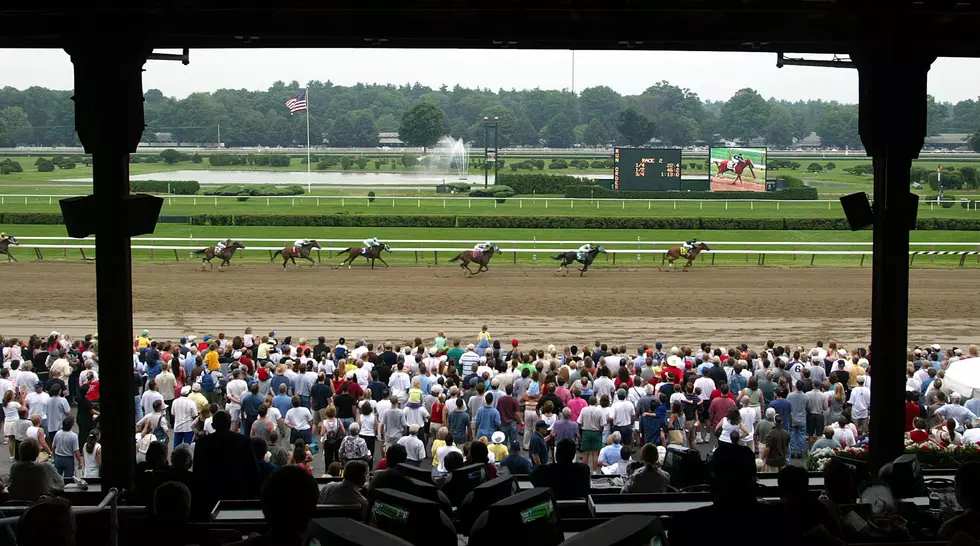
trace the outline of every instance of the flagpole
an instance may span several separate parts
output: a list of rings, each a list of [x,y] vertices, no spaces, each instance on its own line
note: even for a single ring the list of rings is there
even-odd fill
[[[310,103],[309,98],[308,87],[305,92],[306,96],[306,111],[307,145],[306,149],[307,153],[307,161],[308,183],[308,193],[311,193],[311,185],[310,174],[311,170],[310,159],[310,130],[309,121]]]

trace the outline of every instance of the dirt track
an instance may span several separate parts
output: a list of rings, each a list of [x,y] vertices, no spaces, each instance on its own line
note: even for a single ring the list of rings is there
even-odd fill
[[[402,340],[446,330],[450,336],[473,338],[483,322],[501,339],[520,338],[523,343],[579,344],[596,340],[630,344],[660,339],[689,344],[705,340],[728,344],[735,341],[756,344],[770,338],[798,344],[831,338],[865,345],[870,337],[870,269],[839,269],[697,268],[687,272],[597,269],[585,277],[555,277],[550,270],[502,268],[468,279],[449,267],[416,268],[400,267],[377,271],[316,268],[300,270],[248,264],[222,272],[199,272],[186,265],[134,265],[135,328],[149,328],[158,339],[190,333],[238,332],[250,324],[259,333],[273,328],[295,335]],[[30,263],[0,265],[0,279],[11,296],[0,299],[0,334],[19,336],[56,329],[78,335],[95,331],[94,264]],[[976,270],[913,270],[911,278],[910,336],[913,343],[967,344],[980,342],[980,273]]]

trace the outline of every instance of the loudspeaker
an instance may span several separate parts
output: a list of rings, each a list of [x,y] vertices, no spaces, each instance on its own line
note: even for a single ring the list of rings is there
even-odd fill
[[[873,224],[874,218],[874,214],[866,193],[861,192],[839,197],[844,213],[852,231],[856,231]]]
[[[125,195],[121,208],[114,211],[114,215],[118,217],[121,225],[120,229],[126,229],[130,237],[153,233],[164,201],[164,198],[143,194]],[[95,195],[67,198],[59,201],[69,237],[82,238],[95,234],[99,212]]]

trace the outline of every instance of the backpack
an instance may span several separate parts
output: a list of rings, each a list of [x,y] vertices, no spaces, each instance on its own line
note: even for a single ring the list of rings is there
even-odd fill
[[[322,440],[323,443],[329,445],[334,445],[340,441],[339,427],[336,421],[333,426],[325,423],[326,430]]]

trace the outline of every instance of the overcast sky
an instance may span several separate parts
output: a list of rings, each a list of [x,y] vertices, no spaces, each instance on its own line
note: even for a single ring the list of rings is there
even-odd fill
[[[188,93],[226,88],[266,89],[275,80],[306,82],[310,80],[331,81],[342,86],[357,83],[419,83],[436,88],[443,84],[496,89],[573,89],[572,52],[552,50],[396,50],[372,49],[300,50],[191,50],[189,67],[176,62],[151,61],[145,66],[144,89],[158,88],[167,96],[185,97]],[[574,90],[605,84],[623,94],[637,94],[660,80],[691,89],[703,99],[725,100],[742,87],[752,87],[766,97],[793,100],[818,99],[857,102],[857,74],[856,70],[801,67],[775,68],[776,54],[624,51],[577,51],[574,56]],[[68,55],[59,50],[0,50],[0,86],[12,86],[21,89],[34,85],[57,89],[71,89],[73,84],[72,67]],[[929,91],[941,101],[955,102],[980,96],[980,59],[937,59],[930,72]]]

